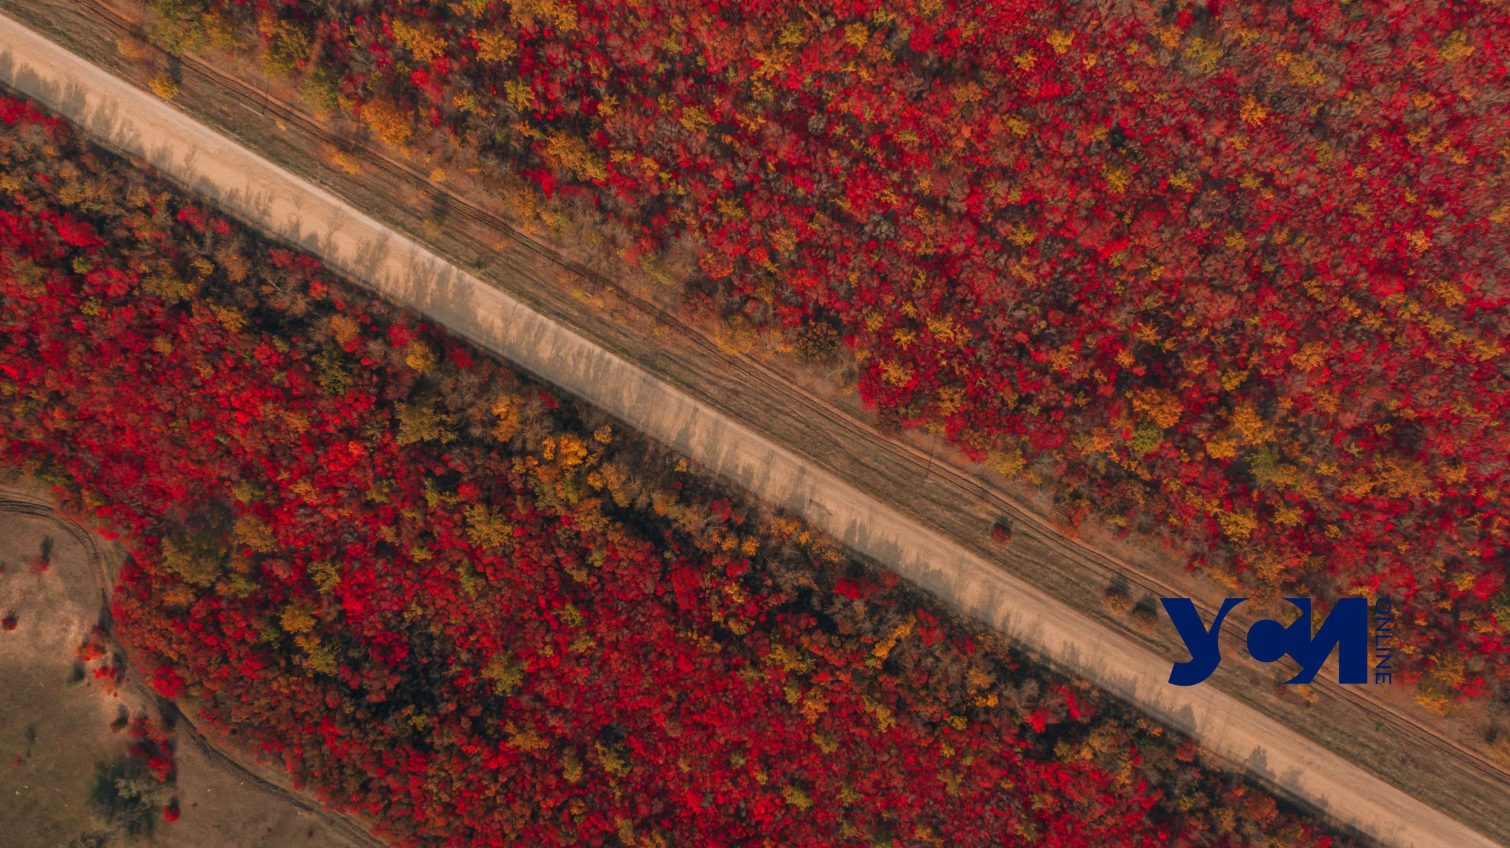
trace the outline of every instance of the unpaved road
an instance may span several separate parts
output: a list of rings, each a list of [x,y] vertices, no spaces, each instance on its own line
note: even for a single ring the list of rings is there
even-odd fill
[[[1405,846],[1483,846],[1494,842],[1330,752],[1214,686],[1168,687],[1168,661],[808,460],[544,316],[345,203],[163,103],[42,38],[8,17],[0,16],[0,80],[50,106],[111,147],[135,156],[257,226],[324,259],[331,267],[591,402],[775,505],[790,508],[852,547],[1013,637],[1071,673],[1081,675],[1164,722],[1191,731],[1209,754],[1248,768],[1283,792],[1384,843]]]

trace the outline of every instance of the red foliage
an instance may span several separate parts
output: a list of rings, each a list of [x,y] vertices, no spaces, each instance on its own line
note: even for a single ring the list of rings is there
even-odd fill
[[[348,102],[411,110],[417,130],[432,128],[555,194],[578,189],[641,250],[688,237],[703,246],[698,264],[738,319],[796,331],[833,327],[858,357],[863,399],[905,426],[936,425],[968,455],[1010,471],[1031,465],[1050,481],[1073,527],[1094,508],[1125,528],[1169,533],[1254,584],[1305,594],[1386,593],[1401,602],[1437,685],[1464,694],[1506,677],[1506,543],[1510,306],[1503,222],[1510,175],[1501,160],[1510,136],[1495,94],[1506,86],[1510,22],[1494,3],[1214,4],[857,3],[826,6],[689,0],[662,3],[390,4],[377,12],[354,0],[271,4],[202,0],[203,19],[253,29],[271,55],[302,43],[292,62],[313,80],[336,80]]]
[[[763,838],[796,845],[924,838],[954,844],[1163,845],[1173,836],[1228,846],[1259,840],[1326,845],[1331,837],[1270,803],[1264,816],[1213,816],[1253,791],[1178,762],[1162,731],[1014,656],[996,638],[948,617],[897,580],[848,561],[791,518],[766,516],[678,470],[674,459],[482,356],[433,355],[465,346],[332,279],[307,258],[261,246],[241,229],[189,205],[50,123],[21,120],[0,138],[0,177],[15,187],[0,199],[0,455],[57,485],[62,496],[113,526],[132,549],[112,607],[124,640],[163,693],[192,693],[206,722],[234,732],[343,807],[374,817],[397,845],[602,844],[644,836],[673,844],[725,844]],[[132,723],[133,750],[162,781],[173,780],[171,742],[158,727]],[[55,225],[83,214],[102,245],[74,245]],[[67,204],[94,184],[86,214]],[[30,114],[0,98],[0,114]],[[79,656],[98,658],[93,638]]]
[[[159,666],[155,672],[152,681],[153,686],[159,694],[170,699],[176,698],[184,691],[185,681],[173,668],[165,666]]]

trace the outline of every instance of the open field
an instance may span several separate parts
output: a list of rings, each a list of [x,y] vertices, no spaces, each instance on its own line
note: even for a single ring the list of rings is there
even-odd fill
[[[17,848],[57,848],[77,838],[119,836],[88,800],[96,782],[96,764],[124,759],[129,741],[122,716],[158,715],[159,699],[127,670],[126,684],[118,688],[93,677],[76,658],[77,649],[105,616],[104,596],[122,555],[120,549],[53,511],[49,499],[31,489],[0,486],[0,609],[17,617],[16,628],[0,636],[0,827],[7,845]],[[257,848],[311,846],[366,846],[376,844],[359,829],[262,776],[261,768],[232,761],[184,721],[178,721],[175,737],[176,780],[172,787],[182,817],[170,824],[158,818],[152,832],[131,843],[156,848]],[[48,551],[46,570],[34,568],[43,549]],[[108,845],[125,844],[125,839],[109,838]]]
[[[1313,763],[1301,741],[1261,717],[1238,728],[1223,724],[1246,709],[1212,689],[1157,704],[1167,663],[1124,635],[1110,634],[1099,640],[1085,638],[1098,626],[1005,573],[977,553],[947,541],[903,515],[856,491],[852,484],[766,442],[750,430],[685,398],[680,392],[531,314],[516,301],[464,274],[317,191],[290,182],[284,172],[272,171],[230,148],[200,149],[198,158],[179,147],[197,131],[174,112],[154,103],[156,125],[141,118],[148,108],[102,112],[81,87],[56,104],[116,145],[141,155],[287,239],[316,248],[333,266],[381,284],[397,299],[414,304],[438,320],[608,408],[646,432],[657,435],[735,481],[776,502],[794,506],[860,551],[892,564],[923,585],[1000,625],[1039,647],[1049,656],[1178,725],[1189,723],[1210,749],[1242,762],[1261,749],[1276,783],[1306,798],[1323,797],[1339,817],[1376,825],[1391,813],[1390,790],[1379,787],[1380,808],[1347,810],[1339,803],[1347,789],[1371,786],[1372,777],[1352,771],[1301,773]],[[1030,534],[1020,533],[1011,553],[1020,568],[1034,561]],[[1039,564],[1047,569],[1056,557],[1048,541],[1038,541]],[[185,162],[220,168],[185,176]],[[1337,781],[1325,792],[1309,782],[1318,778]],[[1420,809],[1408,800],[1396,798],[1399,810]],[[1287,739],[1295,741],[1288,752],[1274,743]],[[1496,787],[1491,781],[1487,797],[1493,807]]]
[[[0,759],[0,827],[16,845],[41,847],[61,844],[89,829],[93,815],[86,804],[94,782],[96,762],[125,755],[126,741],[109,727],[125,704],[103,691],[101,683],[88,676],[73,682],[76,651],[93,628],[102,608],[95,558],[102,554],[90,543],[44,515],[15,514],[0,501],[0,609],[16,618],[16,629],[0,635]],[[50,567],[40,572],[33,568],[45,544],[49,549]]]

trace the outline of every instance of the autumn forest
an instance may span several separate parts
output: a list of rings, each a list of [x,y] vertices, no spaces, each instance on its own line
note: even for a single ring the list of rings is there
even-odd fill
[[[1262,755],[1220,757],[1203,734],[1258,719],[1465,824],[1510,791],[1510,242],[1509,15],[1495,3],[1343,3],[693,0],[68,0],[69,13],[111,26],[107,59],[64,45],[129,82],[149,106],[215,125],[190,61],[288,107],[233,116],[341,142],[306,152],[373,192],[358,198],[269,147],[258,154],[350,204],[421,205],[370,162],[405,162],[434,193],[478,191],[552,263],[563,292],[582,268],[625,277],[707,358],[787,374],[814,416],[846,414],[874,443],[927,457],[915,486],[949,472],[980,493],[970,541],[867,478],[852,486],[1036,589],[1052,568],[1019,551],[1023,530],[1097,550],[1105,570],[1277,606],[1281,597],[1389,599],[1400,625],[1392,688],[1363,695],[1273,681],[1257,694],[1231,691],[1257,663],[1211,684],[1242,711],[1149,708],[1172,684],[1090,672],[900,568],[824,521],[824,505],[783,502],[429,308],[404,308],[314,239],[300,242],[108,134],[0,68],[0,325],[0,484],[41,491],[59,517],[117,552],[69,683],[143,694],[150,707],[116,720],[126,757],[96,767],[119,837],[144,841],[182,816],[178,719],[305,808],[391,846],[621,845],[1344,846],[1405,837],[1360,825],[1346,793],[1321,798]],[[1090,629],[1069,650],[1116,640],[1164,660],[1155,591],[1057,562]],[[546,317],[712,409],[701,385],[633,357],[564,308]],[[444,215],[407,228],[369,208],[373,219],[483,279],[499,260],[447,254]],[[0,664],[22,634],[46,630],[47,609],[0,607]],[[664,325],[650,332],[584,286],[564,295],[679,355]],[[24,570],[0,562],[0,588],[49,580],[47,549]],[[1447,749],[1454,760],[1427,795],[1399,785]],[[828,474],[815,449],[845,433],[836,425],[789,452]],[[1037,522],[1017,527],[996,505],[1010,501]],[[756,438],[783,438],[729,411]],[[1316,727],[1362,740],[1347,750]]]

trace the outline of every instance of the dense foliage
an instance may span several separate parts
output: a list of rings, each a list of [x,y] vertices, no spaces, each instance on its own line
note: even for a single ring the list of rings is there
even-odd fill
[[[1196,749],[1081,686],[1024,663],[995,637],[951,618],[893,578],[846,559],[794,519],[762,514],[712,488],[675,458],[327,274],[310,258],[260,243],[239,227],[87,145],[25,102],[0,98],[0,457],[56,485],[67,501],[119,531],[133,554],[121,575],[113,610],[134,662],[157,689],[269,755],[338,806],[370,815],[398,845],[990,844],[1005,845],[1329,844],[1330,838],[1259,791],[1209,772],[1194,761]]]
[[[431,134],[534,180],[547,195],[567,189],[588,198],[645,250],[689,235],[703,247],[692,299],[740,325],[783,328],[811,348],[845,342],[858,362],[861,393],[893,424],[928,427],[1005,472],[1047,482],[1074,523],[1093,508],[1123,528],[1169,531],[1194,549],[1192,564],[1263,586],[1322,596],[1355,591],[1401,598],[1420,653],[1406,660],[1435,693],[1474,696],[1505,676],[1510,597],[1506,590],[1507,350],[1507,125],[1503,118],[1510,20],[1492,3],[957,2],[872,0],[839,3],[429,0],[373,6],[360,0],[151,0],[153,34],[173,50],[226,48],[260,40],[264,68],[296,79],[314,105],[359,116],[386,143],[403,146]]]

